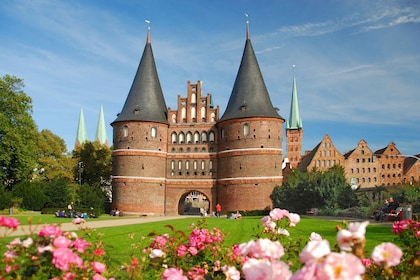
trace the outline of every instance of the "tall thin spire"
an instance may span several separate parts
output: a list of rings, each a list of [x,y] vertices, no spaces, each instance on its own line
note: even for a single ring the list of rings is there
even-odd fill
[[[222,117],[219,121],[224,121],[229,119],[258,117],[282,118],[273,106],[254,52],[249,36],[249,32],[247,30],[247,37],[241,62],[227,107]]]
[[[77,134],[76,139],[75,148],[81,145],[86,141],[88,141],[87,132],[84,118],[83,109],[81,107],[80,111],[79,120],[77,131]]]
[[[148,26],[148,30],[147,41],[134,79],[125,103],[121,112],[113,123],[117,122],[136,121],[144,121],[168,124],[167,115],[167,109],[157,71],[150,40],[150,26]],[[146,21],[146,23],[150,23],[150,21]]]
[[[286,128],[289,129],[301,129],[302,127],[302,121],[299,112],[298,100],[295,73],[295,65],[293,65],[294,74],[293,78],[292,93],[292,98],[291,103],[289,121],[288,119]]]
[[[95,140],[101,144],[104,145],[108,146],[108,142],[107,138],[106,127],[105,123],[103,110],[103,106],[101,104],[100,109],[99,117],[97,127]]]
[[[150,20],[145,20],[145,21],[148,25],[147,41],[147,43],[151,43],[150,28]]]

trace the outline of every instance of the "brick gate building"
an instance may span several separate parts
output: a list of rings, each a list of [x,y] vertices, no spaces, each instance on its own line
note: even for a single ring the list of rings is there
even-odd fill
[[[223,115],[219,119],[219,106],[214,107],[211,93],[203,94],[200,80],[196,83],[187,82],[187,97],[178,96],[177,109],[167,109],[156,68],[150,40],[150,28],[148,32],[146,45],[131,88],[121,112],[112,124],[113,130],[113,206],[125,212],[159,215],[184,213],[184,202],[191,193],[198,193],[207,200],[212,211],[217,203],[221,204],[224,213],[228,211],[264,209],[272,206],[270,196],[274,187],[282,184],[282,134],[284,121],[272,104],[259,67],[251,42],[247,22],[245,46],[241,62],[227,107]]]

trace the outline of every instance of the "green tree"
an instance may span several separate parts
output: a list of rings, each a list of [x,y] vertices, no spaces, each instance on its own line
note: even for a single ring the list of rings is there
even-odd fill
[[[37,127],[32,117],[32,99],[22,91],[24,84],[22,80],[14,76],[6,75],[0,79],[0,168],[0,183],[6,187],[10,191],[16,183],[22,180],[29,179],[30,175],[36,164],[36,155],[35,153],[38,135]]]
[[[4,185],[0,185],[0,210],[5,209],[10,207],[12,203],[12,196],[10,191],[6,190],[5,186]]]
[[[86,209],[93,208],[95,212],[97,215],[103,212],[104,206],[104,204],[106,200],[106,195],[102,188],[94,187],[91,186],[87,184],[82,184],[84,185],[81,185],[78,193],[80,201],[79,204],[80,207]]]
[[[93,142],[87,141],[81,146],[77,148],[73,151],[73,157],[78,163],[74,170],[74,177],[80,179],[79,185],[85,183],[91,186],[103,186],[110,179],[112,172],[112,167],[111,160],[112,150],[108,147],[97,142]]]
[[[32,175],[32,180],[47,180],[47,181],[59,178],[64,178],[69,182],[73,182],[74,178],[73,170],[75,165],[77,163],[68,152],[64,140],[58,136],[54,134],[49,130],[44,129],[41,132],[39,137],[37,155],[38,153],[37,165]]]
[[[39,211],[43,208],[46,203],[48,199],[44,191],[45,183],[40,181],[36,182],[32,182],[25,180],[26,181],[21,181],[15,185],[12,191],[11,191],[13,198],[21,199],[20,207],[25,208],[23,209],[30,210]]]
[[[72,198],[70,194],[69,186],[68,182],[64,179],[55,179],[46,183],[46,187],[44,189],[45,193],[48,198],[47,203],[46,201],[45,207],[52,208],[63,209],[61,210],[67,209],[67,205],[72,201]]]

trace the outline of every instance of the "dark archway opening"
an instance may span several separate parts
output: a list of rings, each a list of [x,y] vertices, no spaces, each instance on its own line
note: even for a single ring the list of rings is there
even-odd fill
[[[178,215],[198,215],[205,216],[210,214],[209,208],[210,204],[209,200],[205,194],[199,191],[190,191],[183,194],[180,199],[178,205]]]

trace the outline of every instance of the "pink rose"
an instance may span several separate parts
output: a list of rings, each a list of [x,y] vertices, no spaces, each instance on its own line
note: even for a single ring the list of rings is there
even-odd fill
[[[92,262],[91,265],[94,271],[98,273],[102,273],[104,272],[106,268],[105,264],[104,264],[100,262]]]
[[[256,258],[279,259],[284,255],[284,249],[280,242],[276,241],[272,241],[266,238],[265,238],[255,241],[251,240],[250,242],[241,244],[240,248],[242,255],[251,257]]]
[[[384,264],[386,267],[390,267],[395,266],[399,264],[402,256],[403,254],[402,250],[397,246],[395,244],[388,242],[384,242],[386,243],[382,243],[374,248],[371,255],[372,260],[378,265]]]
[[[14,218],[10,218],[2,216],[0,216],[0,226],[2,226],[16,230],[19,224],[19,222],[18,220]]]
[[[88,242],[81,238],[77,238],[73,243],[73,246],[78,252],[83,253],[85,252],[86,247],[92,246],[90,245],[92,244]],[[104,255],[105,253],[102,249],[98,249],[94,251],[95,256],[96,255]]]
[[[292,227],[296,226],[296,223],[297,225],[300,221],[300,216],[298,214],[294,213],[290,213],[289,216],[290,224],[288,224]]]
[[[62,231],[60,228],[54,225],[45,225],[38,234],[39,237],[49,237],[53,238],[57,236],[61,235]]]
[[[183,271],[182,269],[174,268],[167,268],[162,274],[161,280],[188,280],[188,278],[187,277],[183,275]]]
[[[352,233],[352,237],[356,239],[365,239],[366,227],[368,226],[369,222],[370,221],[366,221],[362,222],[355,222],[349,223],[348,230]]]
[[[67,248],[71,246],[72,242],[72,241],[67,238],[63,236],[59,236],[54,239],[53,244],[56,248]]]
[[[280,220],[286,217],[288,218],[289,216],[289,211],[284,209],[274,208],[276,209],[271,210],[269,214],[271,218],[271,219],[276,220],[274,221]]]
[[[92,280],[107,280],[106,277],[105,277],[100,274],[95,274],[94,276],[93,274]]]
[[[260,259],[250,258],[245,261],[245,262],[242,267],[242,271],[245,277],[245,279],[250,280],[263,280],[274,279],[272,278],[273,272],[273,268],[269,259]]]
[[[300,261],[304,263],[307,263],[311,261],[315,261],[320,259],[327,255],[331,252],[330,249],[329,242],[326,240],[322,240],[318,241],[309,241],[306,245],[302,251],[299,256]]]
[[[237,267],[231,266],[226,266],[226,265],[222,267],[222,270],[227,279],[236,280],[240,280],[240,272],[235,268]]]
[[[320,241],[322,240],[322,236],[320,234],[313,232],[312,232],[309,238],[311,241]]]
[[[72,264],[77,266],[80,267],[83,265],[83,261],[77,254],[73,253],[71,249],[65,248],[59,248],[55,250],[52,252],[53,256],[52,263],[58,268],[64,271],[69,271],[70,265]]]
[[[325,258],[317,267],[317,274],[320,279],[358,279],[362,280],[362,276],[365,272],[365,268],[359,258],[352,254],[343,252],[339,253],[332,252],[328,255]]]
[[[178,245],[177,252],[178,256],[182,257],[183,255],[184,257],[188,249],[187,248],[185,245],[180,245],[179,247]]]
[[[164,254],[164,252],[162,250],[158,249],[152,249],[151,254],[150,252],[149,257],[153,259],[154,258],[159,258],[163,256]]]

